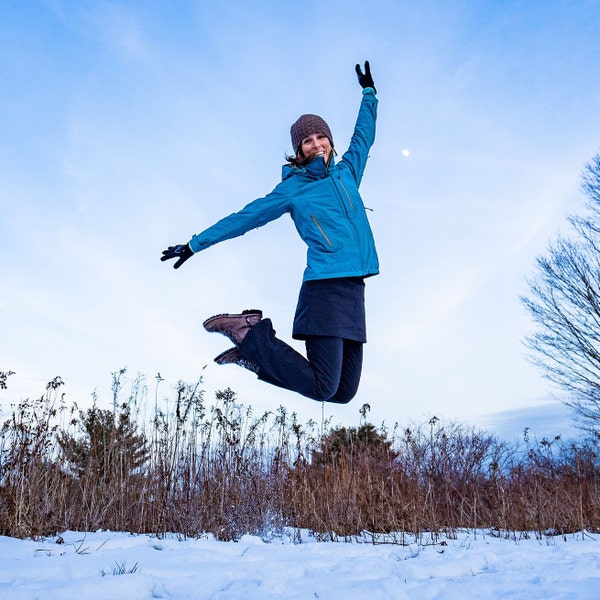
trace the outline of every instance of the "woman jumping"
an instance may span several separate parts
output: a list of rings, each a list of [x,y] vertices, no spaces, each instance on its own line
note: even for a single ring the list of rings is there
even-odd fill
[[[255,372],[259,379],[315,400],[346,404],[356,395],[362,370],[363,345],[366,341],[364,278],[378,274],[379,268],[374,239],[358,189],[365,169],[369,150],[374,141],[377,109],[376,91],[367,60],[363,70],[356,64],[356,74],[363,91],[361,104],[349,148],[338,162],[334,161],[334,141],[329,126],[321,117],[311,114],[302,115],[291,127],[292,147],[295,153],[284,166],[282,180],[268,196],[256,200],[191,238],[188,244],[169,246],[163,253],[161,260],[177,259],[173,267],[178,268],[193,255],[217,243],[239,236],[289,213],[300,236],[307,245],[307,262],[294,319],[292,337],[306,343],[306,358],[277,338],[270,319],[264,318],[260,310],[246,310],[239,314],[220,314],[205,320],[205,330],[225,334],[235,345],[215,358],[217,364],[237,364]]]

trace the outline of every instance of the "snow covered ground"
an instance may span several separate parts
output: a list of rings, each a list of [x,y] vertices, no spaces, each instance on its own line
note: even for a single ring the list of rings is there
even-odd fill
[[[258,600],[273,599],[416,599],[471,600],[475,598],[504,599],[596,599],[600,597],[600,536],[582,533],[565,537],[509,540],[496,538],[484,532],[461,532],[453,539],[443,538],[435,544],[428,545],[411,542],[406,545],[318,542],[303,532],[301,544],[279,538],[266,543],[257,537],[245,536],[238,543],[217,541],[211,538],[179,541],[175,535],[160,539],[151,536],[104,532],[88,533],[66,532],[60,537],[37,541],[0,538],[0,597],[4,600],[46,600],[181,599]]]

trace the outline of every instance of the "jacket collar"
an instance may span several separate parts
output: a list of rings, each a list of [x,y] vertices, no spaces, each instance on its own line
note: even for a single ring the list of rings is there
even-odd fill
[[[306,176],[312,180],[316,180],[324,178],[328,175],[329,170],[325,163],[323,157],[319,156],[310,162],[301,166],[296,166],[292,167],[288,165],[284,165],[283,168],[282,179],[286,179],[295,174],[301,174]],[[329,168],[334,167],[333,158],[330,162]]]

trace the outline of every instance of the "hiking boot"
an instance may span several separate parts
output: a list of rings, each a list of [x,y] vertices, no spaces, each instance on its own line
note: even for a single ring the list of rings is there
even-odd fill
[[[214,360],[218,365],[235,364],[245,368],[255,373],[258,373],[259,369],[256,365],[243,357],[240,353],[238,347],[233,347],[219,354]]]
[[[262,311],[253,309],[251,310],[245,310],[240,314],[222,314],[216,315],[206,320],[203,324],[204,328],[210,332],[219,332],[228,337],[237,346],[239,346],[251,328],[259,322],[262,318]]]

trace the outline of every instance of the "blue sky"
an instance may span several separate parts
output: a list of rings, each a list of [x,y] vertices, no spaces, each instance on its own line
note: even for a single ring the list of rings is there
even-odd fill
[[[216,388],[233,387],[241,401],[263,410],[285,405],[302,419],[321,418],[321,405],[255,381],[251,374],[235,367],[217,367],[211,359],[228,346],[225,338],[205,333],[200,323],[211,314],[260,307],[271,318],[281,338],[288,340],[304,263],[304,249],[288,217],[198,255],[177,271],[158,261],[163,247],[180,242],[275,187],[289,146],[289,126],[301,113],[314,112],[327,119],[341,154],[349,141],[360,98],[353,65],[370,59],[380,101],[377,138],[361,189],[380,251],[381,275],[367,282],[368,336],[363,382],[358,396],[348,407],[325,407],[336,422],[356,423],[360,406],[368,401],[373,422],[418,421],[431,416],[493,424],[491,414],[531,414],[557,395],[528,361],[522,340],[532,325],[519,300],[539,256],[559,230],[566,231],[566,214],[584,210],[579,177],[586,162],[600,149],[600,41],[597,35],[600,3],[583,1],[499,2],[308,1],[304,2],[100,2],[47,0],[27,2],[7,1],[0,6],[0,272],[0,369],[16,371],[0,401],[40,395],[46,382],[60,374],[68,398],[84,405],[96,389],[101,401],[110,402],[111,372],[127,366],[130,379],[143,372],[153,396],[156,372],[162,374],[161,395],[180,379],[192,381],[202,374],[208,399]]]

